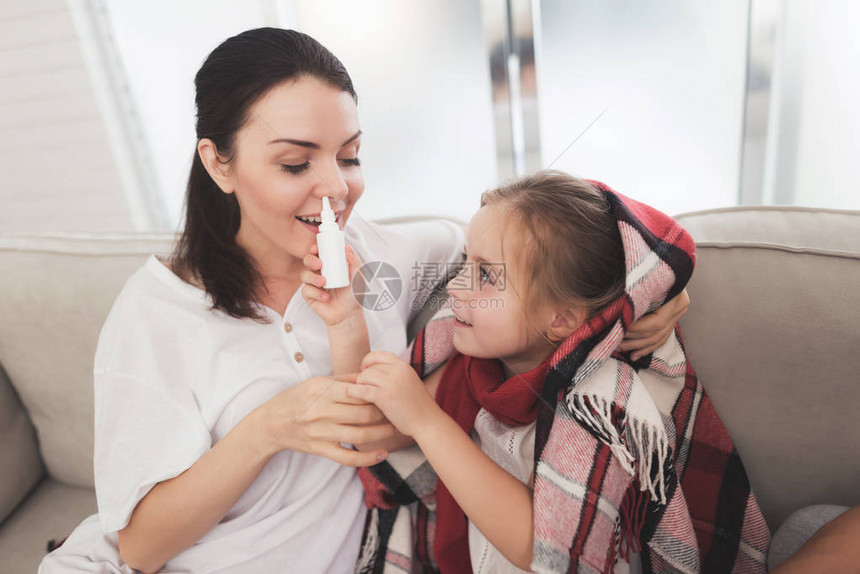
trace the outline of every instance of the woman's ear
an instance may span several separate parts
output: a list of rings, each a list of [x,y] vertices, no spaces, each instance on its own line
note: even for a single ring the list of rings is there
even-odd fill
[[[223,192],[228,194],[233,193],[235,187],[231,173],[230,166],[228,163],[220,161],[217,149],[212,139],[204,138],[198,141],[197,151],[203,165],[213,180]]]
[[[584,324],[587,318],[587,309],[579,307],[571,307],[567,308],[554,310],[547,335],[552,341],[562,341],[566,339],[583,324]]]

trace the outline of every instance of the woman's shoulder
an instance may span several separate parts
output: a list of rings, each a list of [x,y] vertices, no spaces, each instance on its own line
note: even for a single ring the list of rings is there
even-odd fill
[[[416,218],[397,218],[372,222],[352,217],[343,231],[348,240],[363,243],[370,247],[379,249],[408,250],[420,251],[436,248],[441,248],[446,251],[450,249],[461,249],[465,236],[465,226],[453,220],[441,218],[414,217]]]
[[[152,256],[167,269],[174,276],[181,281],[189,285],[202,291],[206,291],[201,276],[192,270],[187,270],[180,266],[177,261],[167,256],[162,257],[157,255]]]
[[[364,261],[384,261],[392,264],[404,278],[416,274],[425,275],[446,262],[459,261],[465,241],[465,231],[459,223],[444,219],[436,219],[416,218],[391,220],[386,222],[350,221],[344,231],[348,241]]]
[[[124,347],[146,347],[161,342],[171,344],[188,335],[189,331],[197,332],[198,326],[205,323],[209,310],[206,292],[181,280],[155,255],[151,255],[143,265],[129,277],[116,297],[104,322],[100,333],[96,355],[96,367],[105,366]]]

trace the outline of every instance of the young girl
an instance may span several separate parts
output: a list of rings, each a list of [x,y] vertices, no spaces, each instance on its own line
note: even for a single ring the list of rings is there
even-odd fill
[[[387,352],[368,353],[346,396],[375,403],[402,434],[415,440],[438,478],[438,485],[426,465],[395,456],[363,473],[369,504],[376,507],[363,555],[364,571],[407,571],[420,565],[446,572],[650,572],[764,572],[769,534],[737,454],[686,358],[679,331],[654,353],[636,361],[617,349],[630,323],[682,291],[693,270],[693,240],[672,219],[605,186],[546,171],[485,194],[467,233],[467,260],[460,274],[449,283],[452,317],[431,321],[413,345],[410,364]]]

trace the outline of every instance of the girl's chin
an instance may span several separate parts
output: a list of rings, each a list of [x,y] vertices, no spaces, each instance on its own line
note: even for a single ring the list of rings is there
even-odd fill
[[[487,359],[496,358],[493,354],[488,352],[479,345],[476,345],[474,341],[464,340],[468,339],[460,333],[461,329],[457,329],[454,334],[453,341],[453,346],[460,354],[471,357]]]
[[[459,333],[460,329],[455,329],[453,337],[453,345],[456,351],[464,355],[472,356],[471,350],[473,351],[467,343],[463,341],[463,337]]]

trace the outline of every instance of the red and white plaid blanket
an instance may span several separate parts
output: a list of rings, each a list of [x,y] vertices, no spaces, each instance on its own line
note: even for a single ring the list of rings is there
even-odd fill
[[[691,236],[668,216],[593,181],[605,194],[618,223],[626,253],[627,292],[568,338],[555,352],[540,397],[535,439],[534,546],[532,569],[536,572],[612,572],[617,561],[639,551],[644,572],[764,573],[770,536],[736,449],[685,355],[680,329],[658,351],[635,362],[617,351],[628,325],[681,292],[692,274],[696,251]],[[372,509],[357,572],[439,572],[434,556],[436,476],[417,446],[391,454],[386,462],[359,471]],[[444,311],[425,327],[407,353],[418,374],[426,376],[453,354],[451,321]]]

